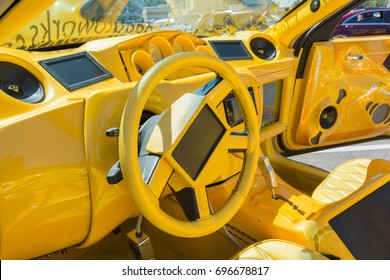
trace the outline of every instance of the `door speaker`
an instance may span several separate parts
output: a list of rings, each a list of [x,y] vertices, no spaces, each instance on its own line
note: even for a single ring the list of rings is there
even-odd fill
[[[320,117],[320,126],[324,129],[328,129],[332,127],[335,123],[337,119],[337,110],[336,108],[332,106],[328,106],[321,112]]]

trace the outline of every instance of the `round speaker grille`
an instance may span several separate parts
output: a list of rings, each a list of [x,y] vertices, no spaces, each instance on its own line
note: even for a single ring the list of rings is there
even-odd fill
[[[335,123],[337,119],[337,111],[335,107],[331,106],[329,106],[323,110],[320,116],[320,126],[324,129],[328,129],[332,127]]]
[[[271,60],[275,58],[276,54],[276,49],[274,45],[271,42],[264,38],[254,38],[250,43],[250,47],[252,52],[258,57],[261,59],[266,60]]]
[[[28,103],[36,103],[41,102],[44,98],[44,90],[41,84],[31,73],[24,69],[19,66],[9,63],[4,62],[0,62],[0,84],[1,90],[10,96],[18,100]]]

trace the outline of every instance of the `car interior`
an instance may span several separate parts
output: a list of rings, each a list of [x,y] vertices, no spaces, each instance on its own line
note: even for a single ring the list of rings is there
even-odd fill
[[[350,158],[331,170],[292,160],[288,156],[321,151],[354,143],[390,139],[390,36],[384,35],[333,38],[332,34],[342,16],[365,5],[366,1],[333,1],[303,0],[285,7],[272,1],[223,1],[221,11],[198,13],[192,1],[159,1],[158,11],[170,10],[167,15],[183,14],[180,22],[173,18],[147,21],[147,16],[153,12],[151,1],[69,0],[23,0],[0,2],[0,104],[0,214],[0,259],[152,259],[313,260],[390,259],[390,158]],[[194,20],[186,15],[196,14],[199,27],[187,32]],[[144,19],[129,23],[123,19],[142,15]],[[137,10],[138,1],[143,3],[143,10]]]

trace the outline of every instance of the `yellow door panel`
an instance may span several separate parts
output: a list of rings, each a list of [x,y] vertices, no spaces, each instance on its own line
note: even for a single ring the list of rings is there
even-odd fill
[[[390,37],[366,37],[365,38],[339,39],[333,41],[313,44],[306,66],[303,78],[297,85],[294,93],[292,117],[289,125],[294,129],[286,131],[284,138],[286,146],[295,150],[343,143],[353,141],[366,139],[388,134],[390,130]]]

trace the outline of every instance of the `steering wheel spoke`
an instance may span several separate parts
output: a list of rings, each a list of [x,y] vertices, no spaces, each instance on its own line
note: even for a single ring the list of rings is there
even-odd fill
[[[161,196],[168,183],[169,179],[173,173],[173,169],[169,164],[164,158],[161,158],[157,164],[153,173],[153,174],[150,179],[147,183],[150,190],[153,194],[157,200],[160,199]]]
[[[209,217],[211,214],[211,213],[209,205],[209,201],[206,188],[204,187],[197,187],[195,190],[196,201],[197,203],[199,214],[198,220],[199,219],[201,219]]]
[[[194,221],[200,219],[205,218],[211,215],[211,212],[209,206],[209,202],[206,189],[204,186],[199,186],[197,187],[187,187],[183,188],[179,191],[173,191],[174,194],[185,215],[189,221]]]
[[[231,153],[244,152],[244,153],[248,150],[249,142],[249,138],[247,133],[246,131],[244,132],[232,132],[228,140],[228,151]]]
[[[232,87],[226,80],[222,80],[219,82],[206,93],[207,97],[214,106],[216,107],[220,104],[221,104],[228,94],[232,92]]]

